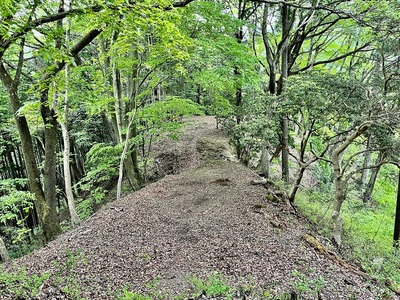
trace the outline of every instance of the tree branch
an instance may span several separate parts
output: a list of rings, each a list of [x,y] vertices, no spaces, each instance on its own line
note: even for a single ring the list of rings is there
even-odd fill
[[[342,169],[341,171],[339,157],[346,148],[358,137],[366,131],[366,130],[373,125],[373,122],[369,120],[370,121],[366,121],[359,126],[352,134],[348,136],[344,142],[338,148],[334,150],[332,154],[331,159],[334,165],[334,169],[335,173],[338,173],[343,174]]]
[[[340,60],[357,53],[362,52],[368,52],[374,50],[372,49],[365,49],[370,46],[370,43],[367,43],[362,46],[353,50],[353,51],[347,53],[337,57],[331,59],[315,62],[312,64],[310,64],[305,67],[294,72],[291,72],[290,75],[294,75],[307,70],[317,65],[326,64],[334,62]]]
[[[89,11],[96,12],[100,11],[103,8],[99,6],[93,6],[88,8],[82,9],[76,9],[65,11],[59,12],[59,13],[47,16],[34,20],[30,22],[13,34],[7,39],[4,39],[2,36],[0,39],[2,42],[0,45],[0,59],[5,52],[11,45],[11,44],[30,31],[44,24],[55,22],[60,20],[66,17],[71,15],[75,15],[85,13]]]
[[[97,29],[93,29],[95,30],[92,30],[87,34],[71,48],[70,54],[74,57],[78,55],[80,51],[81,51],[97,37],[102,31]],[[42,78],[44,82],[48,80],[60,71],[62,70],[65,65],[65,60],[64,60],[57,62],[53,68],[53,69],[46,73]]]
[[[55,22],[63,19],[68,16],[73,16],[90,12],[99,12],[105,8],[114,9],[120,9],[120,7],[116,7],[110,6],[106,7],[95,5],[97,6],[89,6],[91,7],[73,9],[65,11],[61,11],[55,14],[49,15],[32,21],[27,23],[24,27],[22,27],[16,32],[6,39],[0,35],[0,60],[7,49],[17,40],[33,29],[45,24]],[[173,3],[172,8],[183,7],[196,0],[184,0],[184,1]],[[169,10],[166,7],[165,10]]]
[[[22,71],[24,59],[24,49],[25,41],[24,37],[21,41],[20,46],[21,49],[20,49],[16,71],[14,78],[14,85],[18,87]]]
[[[173,7],[175,8],[180,7],[184,7],[188,5],[190,3],[196,0],[183,0],[185,1],[177,2],[173,3]]]

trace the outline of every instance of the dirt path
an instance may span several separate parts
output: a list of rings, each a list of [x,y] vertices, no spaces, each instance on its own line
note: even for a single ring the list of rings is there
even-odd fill
[[[315,251],[302,237],[309,232],[305,221],[291,214],[285,205],[268,202],[265,198],[266,190],[262,187],[249,184],[258,177],[239,163],[225,160],[230,156],[225,138],[215,128],[215,121],[209,117],[194,118],[181,141],[176,144],[168,142],[164,146],[181,156],[178,167],[182,172],[176,175],[169,175],[161,180],[106,206],[80,227],[61,236],[44,248],[14,262],[19,266],[25,265],[29,273],[57,272],[73,279],[73,283],[84,292],[80,295],[86,299],[114,299],[113,292],[128,286],[130,290],[147,291],[146,283],[158,281],[157,288],[175,294],[190,288],[186,278],[191,275],[203,276],[217,271],[221,273],[234,285],[246,284],[250,286],[258,287],[274,296],[294,291],[297,295],[303,290],[307,290],[301,299],[382,299],[382,290]],[[67,299],[72,297],[62,294],[53,275],[42,288],[40,299]],[[262,299],[255,297],[243,297],[239,299]]]

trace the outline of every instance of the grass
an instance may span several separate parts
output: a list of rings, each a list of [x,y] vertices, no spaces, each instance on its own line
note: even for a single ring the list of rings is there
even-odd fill
[[[234,295],[236,294],[236,290],[228,284],[226,279],[222,275],[218,273],[208,275],[205,279],[193,276],[189,280],[192,284],[194,288],[193,289],[192,296],[197,297],[203,296],[202,295],[214,297],[219,297],[223,296],[227,299],[233,299]]]
[[[36,296],[39,290],[39,287],[51,276],[47,273],[40,275],[27,276],[25,269],[15,272],[6,272],[0,267],[0,289],[2,297],[10,299],[30,299]]]
[[[393,235],[394,217],[396,206],[397,183],[396,178],[397,170],[391,166],[384,166],[379,175],[373,194],[373,202],[368,204],[359,199],[359,195],[354,192],[349,194],[343,205],[341,214],[343,221],[344,234],[343,235],[343,247],[342,251],[345,255],[347,259],[354,261],[360,264],[362,268],[375,277],[383,281],[388,277],[392,278],[396,282],[400,283],[400,253],[394,251],[393,246]],[[316,224],[320,234],[330,237],[332,230],[332,226],[331,217],[333,193],[328,190],[316,190],[310,191],[302,190],[296,199],[296,204],[301,212]]]
[[[158,278],[145,285],[147,293],[138,291],[131,287],[128,287],[115,291],[110,290],[108,295],[118,300],[143,300],[166,299],[176,300],[191,299],[241,299],[278,300],[291,299],[292,294],[298,295],[302,299],[301,295],[317,295],[318,291],[325,285],[323,278],[311,278],[301,272],[293,271],[293,291],[279,295],[274,294],[271,290],[263,290],[259,287],[256,287],[249,279],[245,280],[246,284],[241,284],[238,286],[231,285],[226,278],[218,272],[213,272],[204,276],[190,276],[186,279],[190,289],[177,295],[173,295],[168,292],[161,292],[158,288]],[[60,264],[59,268],[62,273],[67,272],[67,275],[58,273],[52,275],[48,274],[39,275],[27,275],[24,269],[17,272],[5,272],[0,267],[0,289],[2,293],[1,299],[32,299],[37,296],[41,285],[48,280],[48,284],[60,291],[71,300],[86,299],[83,295],[84,289],[90,288],[80,286],[77,278],[75,278],[73,270],[81,258],[81,254],[69,252],[65,263]]]
[[[300,297],[296,299],[303,299],[301,295],[308,296],[316,296],[318,292],[325,284],[322,278],[313,279],[295,270],[292,274],[294,278],[293,285],[294,290],[288,293],[284,293],[279,295],[275,295],[269,290],[263,290],[254,286],[253,284],[245,284],[238,286],[231,285],[225,277],[218,272],[213,272],[207,275],[201,277],[195,276],[191,276],[187,279],[191,286],[190,290],[178,295],[165,294],[158,292],[155,284],[148,294],[135,291],[130,291],[126,289],[117,293],[117,300],[141,300],[164,299],[178,300],[191,299],[223,299],[228,300],[237,299],[284,300],[293,299],[293,294]]]

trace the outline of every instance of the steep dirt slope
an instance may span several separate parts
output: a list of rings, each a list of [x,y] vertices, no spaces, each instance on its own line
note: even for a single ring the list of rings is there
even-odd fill
[[[297,217],[283,204],[268,202],[265,188],[249,183],[258,177],[237,162],[226,160],[232,157],[221,133],[216,131],[213,119],[208,117],[193,118],[181,142],[165,142],[162,151],[180,153],[178,168],[182,173],[175,175],[169,175],[139,191],[128,195],[118,202],[114,202],[105,207],[78,228],[61,236],[44,248],[16,261],[16,266],[25,266],[29,273],[56,272],[61,274],[52,277],[43,285],[40,299],[67,299],[72,297],[62,292],[56,278],[65,275],[82,291],[81,296],[87,299],[114,299],[115,291],[128,286],[130,290],[145,291],[149,288],[144,286],[158,278],[158,288],[176,294],[190,287],[186,280],[189,275],[203,276],[219,270],[233,285],[245,284],[259,287],[273,295],[291,292],[299,293],[302,285],[314,289],[312,293],[304,293],[302,299],[382,299],[383,290],[313,249],[303,238],[309,231],[305,220]],[[241,296],[241,299],[262,299],[258,298]]]

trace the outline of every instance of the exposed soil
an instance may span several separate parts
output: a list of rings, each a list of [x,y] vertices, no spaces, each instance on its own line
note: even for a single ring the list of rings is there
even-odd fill
[[[62,235],[42,249],[15,261],[9,268],[26,267],[28,273],[59,272],[58,276],[50,277],[42,287],[39,299],[71,299],[71,293],[66,296],[56,278],[65,275],[81,290],[84,299],[115,299],[114,292],[127,287],[133,291],[148,291],[148,284],[158,278],[157,288],[163,291],[169,290],[172,295],[180,293],[191,287],[186,278],[192,275],[203,276],[218,271],[233,285],[247,285],[267,291],[272,295],[299,294],[303,286],[310,289],[299,299],[384,299],[384,289],[349,270],[325,255],[318,252],[304,240],[305,233],[313,234],[306,220],[295,215],[286,204],[269,201],[266,196],[267,192],[263,186],[250,184],[259,177],[236,161],[224,135],[215,129],[215,120],[211,117],[197,117],[189,120],[185,133],[179,142],[167,141],[159,145],[160,165],[163,157],[175,161],[170,173],[180,173],[170,175],[142,189],[104,207],[78,228]],[[239,299],[262,299],[254,296],[241,295]]]

